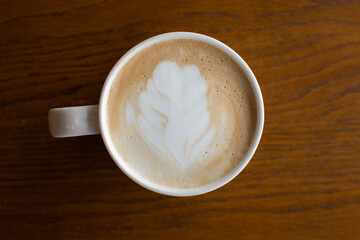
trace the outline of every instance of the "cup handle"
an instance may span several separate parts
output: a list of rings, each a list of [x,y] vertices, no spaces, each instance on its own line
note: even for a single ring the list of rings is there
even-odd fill
[[[59,108],[54,108],[49,110],[48,117],[50,134],[56,138],[73,137],[78,136],[100,134],[99,121],[99,105],[89,105],[87,106],[82,106]]]

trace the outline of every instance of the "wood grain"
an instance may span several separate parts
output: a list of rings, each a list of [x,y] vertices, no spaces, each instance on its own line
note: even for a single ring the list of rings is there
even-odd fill
[[[360,1],[283,1],[138,1],[93,0],[65,1],[38,1],[8,0],[1,3],[0,16],[0,229],[1,239],[302,239],[360,239]],[[226,43],[240,54],[253,70],[259,82],[265,102],[266,118],[263,136],[257,152],[243,173],[230,183],[214,192],[192,198],[174,198],[153,193],[135,184],[118,169],[109,156],[99,136],[94,136],[65,139],[54,139],[49,136],[47,124],[47,112],[50,108],[76,105],[97,104],[104,79],[118,58],[134,45],[147,38],[161,33],[180,30],[198,32],[212,36]]]

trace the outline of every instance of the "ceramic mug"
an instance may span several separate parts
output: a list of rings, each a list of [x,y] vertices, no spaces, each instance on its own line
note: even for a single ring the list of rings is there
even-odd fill
[[[215,39],[208,36],[196,33],[186,32],[173,32],[155,36],[140,43],[131,49],[119,59],[108,75],[101,93],[99,105],[80,106],[74,107],[56,108],[49,110],[49,128],[50,132],[53,137],[70,137],[86,135],[101,134],[107,149],[112,158],[122,171],[135,182],[144,187],[157,193],[174,196],[191,196],[206,193],[214,190],[226,184],[238,175],[250,161],[258,145],[262,134],[264,122],[264,107],[262,95],[257,80],[249,67],[239,55],[225,44]],[[105,112],[110,88],[117,74],[130,58],[146,47],[159,42],[174,39],[191,39],[204,42],[214,46],[224,52],[234,60],[242,70],[246,76],[254,93],[255,99],[257,119],[254,137],[247,152],[240,163],[225,176],[212,183],[198,187],[190,188],[173,188],[160,185],[147,181],[136,174],[127,166],[122,158],[116,151],[109,134],[109,129],[106,120],[106,116]]]

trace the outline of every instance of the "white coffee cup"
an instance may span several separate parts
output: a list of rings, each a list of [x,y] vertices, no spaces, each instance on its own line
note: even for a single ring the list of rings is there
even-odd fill
[[[234,51],[223,43],[211,37],[196,33],[186,32],[173,32],[155,36],[140,43],[131,49],[123,56],[118,61],[109,73],[105,82],[101,93],[99,105],[80,106],[74,107],[56,108],[49,110],[49,127],[51,135],[58,138],[98,134],[102,134],[101,135],[108,151],[115,162],[122,171],[135,182],[144,187],[157,193],[174,196],[191,196],[206,193],[214,190],[226,184],[238,175],[250,161],[258,145],[262,134],[264,122],[264,108],[262,96],[257,80],[251,70],[242,58]],[[242,161],[231,171],[226,175],[218,180],[209,184],[193,188],[174,188],[162,186],[145,180],[127,166],[122,158],[117,152],[111,140],[107,123],[105,120],[105,111],[110,88],[117,74],[129,59],[144,48],[155,43],[173,39],[191,39],[205,42],[216,47],[224,52],[234,60],[241,68],[245,74],[253,90],[256,102],[256,107],[257,119],[255,133],[250,146]]]

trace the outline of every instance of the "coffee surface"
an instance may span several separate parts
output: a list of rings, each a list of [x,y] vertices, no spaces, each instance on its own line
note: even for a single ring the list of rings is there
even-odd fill
[[[106,116],[111,138],[116,150],[126,164],[139,176],[151,182],[170,187],[185,188],[201,186],[215,181],[227,174],[237,165],[241,162],[249,147],[255,131],[256,119],[255,99],[251,88],[245,75],[237,64],[225,53],[213,46],[203,42],[187,39],[178,39],[157,43],[147,47],[139,52],[126,62],[117,75],[111,87],[107,103]]]

